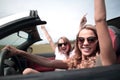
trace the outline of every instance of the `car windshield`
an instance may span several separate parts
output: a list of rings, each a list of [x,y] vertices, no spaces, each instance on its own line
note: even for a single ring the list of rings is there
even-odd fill
[[[27,36],[27,33],[24,32],[22,31],[20,31],[19,33],[18,32],[14,33],[0,40],[0,51],[4,46],[6,46],[6,45],[12,45],[12,46],[15,46],[15,47],[22,44],[23,43],[27,40],[27,37],[26,37]],[[19,34],[19,33],[21,33]],[[22,36],[21,36],[22,35]]]

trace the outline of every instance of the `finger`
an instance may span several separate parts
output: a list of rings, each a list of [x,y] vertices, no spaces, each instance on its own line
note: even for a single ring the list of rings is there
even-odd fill
[[[9,50],[8,44],[7,47],[6,45],[3,49],[2,47],[2,50]]]

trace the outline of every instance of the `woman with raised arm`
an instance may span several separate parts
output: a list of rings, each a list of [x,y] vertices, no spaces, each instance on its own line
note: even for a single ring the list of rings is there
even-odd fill
[[[71,53],[72,49],[71,43],[68,38],[64,36],[59,38],[56,44],[54,43],[50,35],[44,25],[42,25],[41,28],[45,35],[45,36],[47,39],[51,47],[55,54],[55,60],[67,60],[69,57]],[[55,71],[62,71],[67,69],[55,69]],[[29,69],[30,73],[32,70],[30,71]]]
[[[10,46],[7,46],[3,49],[6,49],[10,51],[12,56],[17,54],[38,64],[43,66],[55,68],[68,69],[74,69],[89,68],[93,67],[98,66],[97,61],[99,60],[101,62],[101,66],[106,66],[111,65],[116,63],[116,55],[114,50],[112,46],[112,42],[109,34],[107,25],[106,20],[106,16],[105,3],[104,1],[106,0],[94,0],[95,16],[95,21],[96,25],[95,26],[91,25],[87,25],[81,26],[81,29],[79,31],[77,36],[76,36],[75,53],[73,57],[69,58],[66,60],[48,60],[47,58],[40,56],[33,55],[21,50],[19,50],[15,48]]]
[[[96,24],[95,26],[87,24],[88,25],[81,26],[80,31],[79,31],[77,36],[76,38],[75,55],[72,59],[71,57],[72,60],[69,60],[69,69],[78,68],[78,69],[81,68],[88,68],[98,66],[103,66],[101,65],[105,66],[113,64],[117,63],[116,62],[116,55],[114,50],[112,46],[112,43],[109,33],[106,20],[106,15],[105,4],[104,0],[94,0],[95,16],[95,24]]]
[[[69,56],[71,52],[72,48],[71,44],[68,38],[63,36],[64,37],[60,37],[55,45],[55,43],[54,43],[50,35],[45,27],[45,26],[42,25],[41,28],[43,31],[45,35],[45,36],[47,39],[52,49],[55,53],[55,59],[58,60],[66,60]]]

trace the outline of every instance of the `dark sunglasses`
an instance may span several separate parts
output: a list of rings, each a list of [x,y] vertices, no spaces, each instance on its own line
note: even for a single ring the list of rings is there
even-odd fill
[[[86,38],[88,43],[94,43],[97,39],[97,37],[90,37]],[[84,43],[85,39],[84,37],[77,37],[78,42],[83,43]]]
[[[66,46],[68,44],[66,43],[58,43],[58,47],[61,47],[62,45]]]

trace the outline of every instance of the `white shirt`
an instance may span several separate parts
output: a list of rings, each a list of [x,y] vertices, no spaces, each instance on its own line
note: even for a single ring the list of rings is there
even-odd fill
[[[55,59],[58,60],[66,60],[67,58],[66,54],[59,52],[58,47],[56,47],[55,52]],[[71,57],[75,54],[74,51],[74,50],[70,52],[69,57]],[[55,71],[65,71],[67,69],[55,69]]]
[[[55,59],[58,60],[66,60],[67,59],[67,55],[63,53],[59,52],[58,47],[56,47],[55,52]],[[74,50],[70,52],[69,57],[73,57],[71,56],[75,55]]]
[[[67,58],[66,54],[59,52],[58,47],[56,47],[55,52],[55,59],[58,60],[66,60]]]

